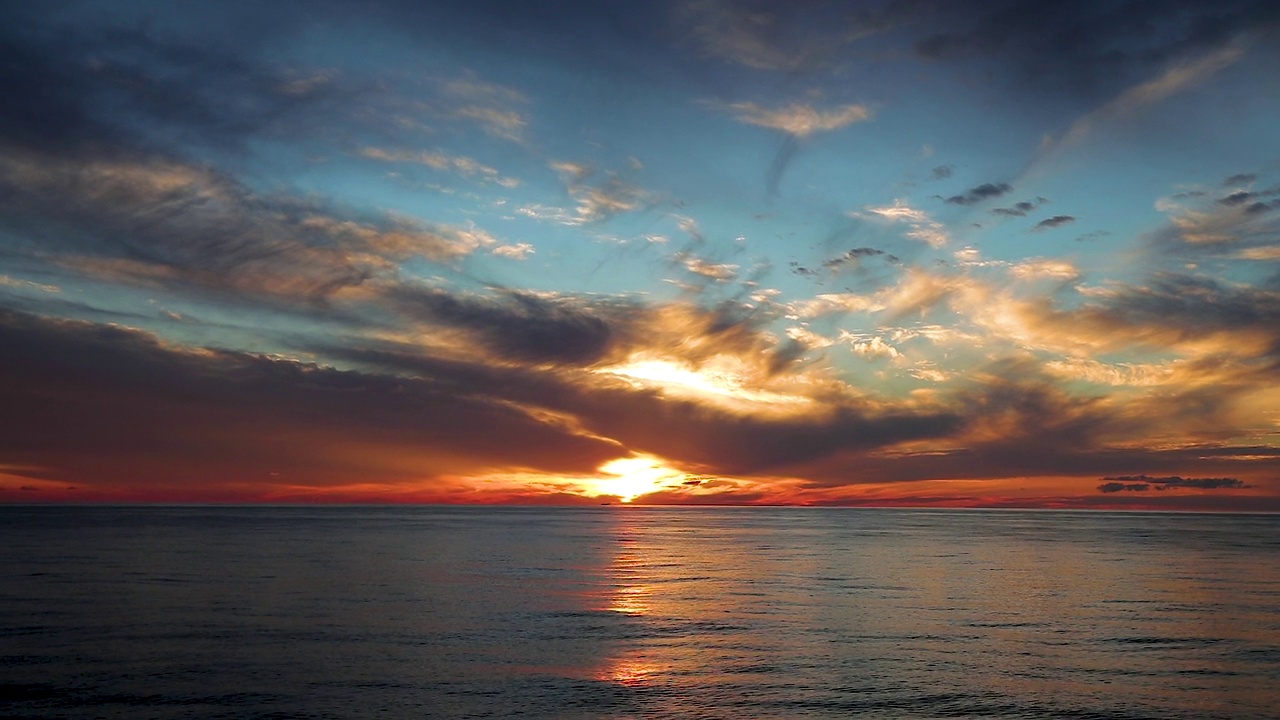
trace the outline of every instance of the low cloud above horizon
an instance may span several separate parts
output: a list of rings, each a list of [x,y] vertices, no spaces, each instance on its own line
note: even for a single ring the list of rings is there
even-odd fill
[[[1150,4],[1065,3],[1047,15],[1034,3],[815,2],[787,8],[724,0],[626,5],[573,2],[550,10],[486,1],[317,8],[293,2],[32,6],[14,9],[0,34],[0,84],[14,101],[0,108],[0,417],[0,502],[114,501],[780,504],[1280,511],[1280,146],[1272,126],[1280,100],[1266,90],[1280,61],[1280,15],[1270,3],[1229,0],[1209,8],[1186,2],[1160,26],[1141,22]]]

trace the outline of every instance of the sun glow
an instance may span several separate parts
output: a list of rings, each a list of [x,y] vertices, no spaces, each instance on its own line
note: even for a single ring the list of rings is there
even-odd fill
[[[694,396],[730,404],[743,402],[774,405],[792,405],[809,402],[809,398],[750,387],[752,374],[742,361],[735,358],[717,357],[695,370],[667,359],[633,358],[630,362],[596,371],[624,378],[639,386],[649,386],[677,396]]]
[[[597,482],[597,489],[601,494],[618,496],[622,502],[629,503],[638,496],[657,491],[683,478],[685,474],[665,465],[657,458],[645,455],[616,459],[603,464],[599,468],[600,472],[613,477],[600,478]]]

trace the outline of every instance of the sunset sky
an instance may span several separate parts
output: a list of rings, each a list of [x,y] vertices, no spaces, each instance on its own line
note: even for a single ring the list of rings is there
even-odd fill
[[[0,501],[659,503],[1105,507],[1280,511],[1280,4],[1273,0],[753,2],[706,0],[535,3],[489,0],[329,2],[5,2],[0,46]]]

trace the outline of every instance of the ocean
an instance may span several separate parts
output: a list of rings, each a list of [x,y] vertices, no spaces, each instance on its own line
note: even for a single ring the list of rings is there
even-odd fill
[[[1061,718],[1106,720],[1280,718],[1280,516],[1095,512],[780,508],[210,507],[68,507],[0,506],[0,718]]]

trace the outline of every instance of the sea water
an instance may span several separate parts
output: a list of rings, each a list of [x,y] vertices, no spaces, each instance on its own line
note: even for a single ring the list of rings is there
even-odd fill
[[[0,718],[644,718],[1256,718],[1280,718],[1280,516],[1017,511],[770,508],[214,507],[9,507],[0,507]]]

